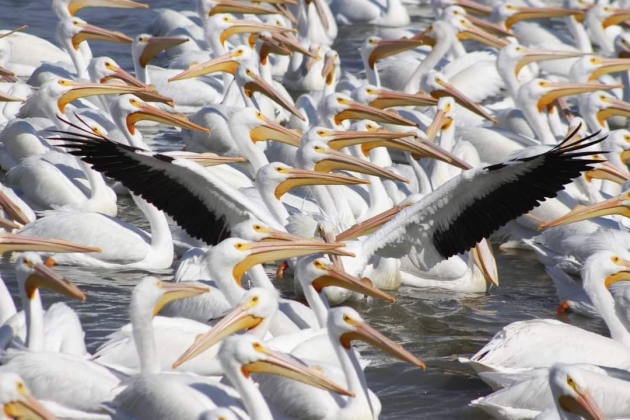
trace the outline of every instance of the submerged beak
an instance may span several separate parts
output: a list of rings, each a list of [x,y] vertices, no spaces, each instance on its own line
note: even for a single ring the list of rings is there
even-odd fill
[[[90,24],[82,25],[81,31],[72,37],[71,41],[74,48],[76,51],[78,48],[80,43],[87,40],[94,40],[111,42],[116,43],[123,43],[130,44],[134,41],[123,33],[110,31]]]
[[[251,253],[233,268],[233,276],[240,285],[240,281],[245,272],[255,265],[281,260],[286,260],[291,258],[321,253],[325,253],[344,256],[354,256],[354,254],[341,250],[346,245],[342,243],[327,243],[311,240],[302,240],[298,241],[279,241],[275,242],[267,241],[255,242],[247,245]]]
[[[331,264],[325,268],[327,274],[319,277],[312,282],[314,289],[319,293],[326,287],[332,286],[339,287],[368,296],[370,296],[376,299],[381,299],[391,303],[393,303],[397,300],[392,296],[374,287],[371,281],[367,278],[360,279],[349,274],[342,269],[337,267],[333,264]]]
[[[289,129],[269,119],[261,114],[262,124],[250,131],[250,138],[253,142],[264,141],[276,141],[296,147],[300,147],[301,132]]]
[[[222,32],[220,36],[220,41],[222,46],[228,38],[235,34],[248,33],[255,33],[268,32],[272,34],[286,32],[294,32],[295,30],[284,28],[279,26],[263,24],[255,22],[241,20],[239,21],[235,21],[233,25]]]
[[[627,194],[626,194],[609,199],[597,204],[585,207],[580,207],[571,211],[565,215],[549,222],[543,224],[539,226],[539,230],[578,222],[599,217],[610,215],[621,215],[626,217],[630,217],[630,208],[625,203],[630,200]]]
[[[529,49],[517,63],[515,69],[515,76],[517,77],[523,67],[535,62],[563,59],[580,57],[588,53],[565,51],[539,50]]]
[[[161,282],[161,287],[164,291],[163,295],[154,308],[154,316],[158,314],[165,305],[171,302],[183,299],[200,295],[205,293],[210,292],[210,288],[206,286],[202,286],[193,284],[186,284],[186,282],[179,283]]]
[[[630,70],[630,59],[603,59],[599,67],[591,73],[588,80],[591,81],[598,79],[600,76],[611,73],[626,71]]]
[[[559,398],[559,402],[562,409],[587,420],[606,420],[607,418],[603,411],[599,407],[591,395],[587,390],[579,390],[577,400],[571,396],[564,395]]]
[[[369,181],[344,175],[321,172],[293,168],[285,170],[291,174],[289,178],[279,183],[275,190],[274,194],[277,199],[280,199],[284,194],[293,189],[301,186],[322,185],[348,185],[369,184]]]
[[[344,170],[361,173],[401,182],[408,183],[408,180],[393,173],[383,168],[368,161],[360,159],[354,157],[335,150],[330,149],[325,152],[328,157],[316,163],[314,169],[319,172],[330,172],[334,170]]]
[[[172,114],[148,105],[139,103],[138,106],[138,110],[128,115],[126,119],[126,125],[131,134],[134,134],[136,123],[143,120],[148,121],[152,121],[168,125],[176,126],[185,129],[207,133],[211,133],[209,129],[196,124],[187,119],[183,114]]]
[[[251,4],[230,0],[220,0],[209,12],[208,16],[212,16],[216,14],[226,13],[231,14],[252,14],[256,15],[269,14],[275,14],[279,11],[255,4]]]
[[[400,116],[394,112],[388,112],[369,106],[363,105],[357,102],[353,101],[352,102],[346,101],[347,108],[338,113],[334,118],[334,122],[338,125],[345,120],[350,119],[360,120],[367,119],[379,123],[409,126],[417,126],[417,124]]]
[[[345,349],[351,349],[351,341],[358,340],[363,341],[401,360],[426,370],[425,364],[405,349],[399,344],[392,341],[370,326],[365,323],[354,323],[355,331],[342,334],[340,338],[341,343]]]
[[[51,413],[38,401],[33,397],[24,391],[21,400],[17,401],[12,401],[5,404],[4,403],[3,412],[10,418],[25,420],[56,420],[57,418]]]
[[[236,61],[232,53],[227,53],[225,54],[203,63],[191,65],[187,70],[167,80],[170,82],[187,79],[217,72],[225,72],[234,75],[240,63]]]
[[[604,161],[599,163],[592,169],[584,173],[585,177],[588,183],[593,179],[598,179],[611,181],[621,185],[630,179],[630,173],[619,169],[611,163],[607,161]],[[626,150],[622,152],[620,157],[623,163],[625,163],[626,159],[630,158],[629,151]]]
[[[189,38],[173,37],[151,37],[146,42],[146,44],[139,58],[139,62],[142,68],[145,68],[154,57],[162,51],[182,44],[189,41]]]
[[[574,15],[584,15],[584,11],[558,8],[538,8],[520,7],[517,12],[505,20],[505,25],[507,29],[511,29],[514,24],[526,20],[545,19],[549,18],[573,16]]]
[[[71,89],[60,97],[57,102],[59,111],[63,114],[66,105],[71,102],[78,99],[97,95],[114,94],[124,94],[129,93],[134,94],[146,92],[146,88],[108,84],[81,83],[65,80],[61,80],[58,82],[64,86],[72,87]]]
[[[473,40],[497,49],[501,49],[510,43],[508,41],[497,37],[484,30],[478,28],[471,23],[468,23],[465,30],[459,32],[457,36],[459,40]]]
[[[435,98],[447,96],[453,97],[458,104],[472,112],[482,117],[487,119],[497,125],[498,121],[481,106],[470,99],[451,84],[441,80],[437,83],[444,89],[440,90],[435,90],[429,93]]]
[[[272,100],[303,121],[306,121],[305,117],[298,111],[292,103],[279,93],[259,75],[253,74],[250,76],[252,80],[244,84],[243,88],[247,96],[249,97],[253,96],[253,92],[260,92]]]
[[[492,284],[498,287],[499,285],[499,279],[497,265],[491,248],[487,240],[484,239],[471,249],[471,253],[475,263],[483,274],[487,284]]]
[[[617,9],[614,13],[602,21],[602,27],[605,29],[610,26],[619,24],[626,21],[630,19],[630,9]]]
[[[264,319],[248,314],[249,306],[238,305],[210,329],[207,333],[198,335],[192,345],[173,363],[172,368],[174,369],[191,359],[197,356],[227,337],[241,331],[249,331],[257,327],[262,323]]]
[[[609,90],[621,87],[623,85],[606,85],[598,83],[548,83],[552,89],[541,97],[538,102],[538,110],[541,112],[559,98],[566,96],[574,95],[602,90]]]
[[[391,40],[380,40],[377,46],[373,49],[368,58],[368,63],[371,69],[374,69],[376,62],[382,59],[413,49],[426,44],[425,40],[413,38],[401,38],[403,39]]]
[[[376,99],[369,103],[369,106],[380,109],[383,109],[391,107],[406,106],[437,106],[438,100],[423,92],[419,92],[415,94],[407,94],[383,89],[379,91]]]
[[[598,111],[596,115],[599,123],[603,126],[605,126],[605,120],[614,116],[630,117],[630,103],[614,98],[607,98],[604,100],[610,104],[607,107]],[[611,87],[611,89],[618,87],[623,85],[616,85]]]
[[[242,366],[241,371],[246,378],[252,373],[266,373],[286,377],[315,387],[351,397],[356,395],[352,392],[347,390],[324,376],[319,369],[311,368],[299,360],[289,355],[266,348],[262,344],[255,347],[257,351],[266,355],[265,360],[256,361]]]
[[[53,269],[42,263],[39,263],[32,266],[34,273],[30,275],[26,281],[25,287],[27,295],[31,300],[36,290],[41,287],[57,293],[67,297],[74,298],[84,301],[86,300],[85,294],[69,281],[55,272]]]
[[[150,6],[147,4],[139,3],[129,0],[71,0],[68,4],[68,10],[71,16],[74,16],[78,10],[88,7],[122,8],[142,8],[146,9]]]
[[[101,252],[101,248],[89,247],[75,244],[64,240],[56,239],[49,239],[30,237],[24,235],[7,233],[2,233],[0,236],[0,253],[13,252],[24,252],[28,251],[52,253],[68,253],[91,252]]]
[[[226,164],[247,162],[245,158],[240,156],[232,157],[234,156],[220,156],[216,154],[212,153],[180,153],[169,153],[169,156],[178,159],[184,159],[192,161],[202,166],[207,167],[216,166]]]

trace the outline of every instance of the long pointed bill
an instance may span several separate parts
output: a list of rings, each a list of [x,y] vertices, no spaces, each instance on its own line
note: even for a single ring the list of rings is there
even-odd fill
[[[286,171],[291,174],[289,178],[279,183],[275,190],[274,194],[277,199],[280,199],[284,194],[293,189],[298,187],[316,185],[348,185],[369,184],[369,181],[344,175],[305,170],[294,168],[292,169],[287,169]]]
[[[215,7],[210,10],[208,16],[212,16],[216,14],[228,13],[229,14],[252,14],[257,15],[272,14],[276,14],[278,11],[267,7],[230,0],[220,0]]]
[[[58,100],[58,108],[61,113],[63,113],[66,105],[71,102],[78,99],[97,95],[116,94],[124,94],[128,93],[135,94],[145,92],[147,91],[143,88],[128,86],[122,86],[110,84],[104,84],[82,83],[74,82],[63,79],[59,81],[60,85],[71,87],[71,90],[63,94]]]
[[[324,64],[322,71],[322,76],[325,80],[326,86],[330,86],[334,83],[337,64],[336,61],[336,57],[332,55],[327,55]]]
[[[610,26],[615,25],[630,20],[630,9],[618,9],[612,14],[608,17],[602,21],[602,26],[604,29]]]
[[[78,10],[88,7],[122,8],[140,8],[149,9],[149,4],[138,3],[130,0],[71,0],[68,4],[68,10],[71,16],[74,16]]]
[[[536,62],[580,57],[588,53],[565,51],[539,50],[531,50],[527,50],[527,51],[524,55],[517,63],[515,69],[515,76],[518,77],[521,69],[526,66],[532,63]]]
[[[520,7],[517,12],[505,20],[505,26],[508,30],[515,24],[522,21],[528,20],[545,19],[559,17],[564,17],[578,15],[584,15],[584,11],[558,8],[536,8]]]
[[[246,162],[246,158],[239,156],[234,157],[232,156],[220,156],[216,154],[212,153],[169,153],[169,156],[178,159],[184,159],[192,161],[202,166],[207,167],[215,166],[234,163],[239,163]]]
[[[499,279],[497,265],[491,248],[487,240],[483,239],[475,247],[470,250],[475,263],[482,273],[487,283],[488,284],[492,284],[498,287],[499,285]]]
[[[28,251],[52,253],[73,253],[96,252],[101,252],[101,248],[90,247],[74,244],[65,240],[37,238],[18,234],[2,233],[0,236],[0,253],[13,252],[24,252]]]
[[[178,283],[160,282],[161,286],[160,286],[164,291],[163,295],[154,308],[154,316],[159,313],[164,306],[169,303],[175,301],[200,295],[205,293],[210,292],[210,288],[206,286],[195,285],[195,284]]]
[[[630,103],[616,99],[616,98],[607,97],[603,100],[608,103],[607,107],[598,111],[596,115],[598,122],[603,126],[605,126],[605,120],[614,116],[630,117]]]
[[[298,19],[297,19],[293,13],[286,5],[280,4],[276,4],[276,7],[281,14],[290,21],[293,25],[297,27],[299,23]]]
[[[371,69],[374,69],[376,62],[383,59],[421,46],[427,44],[423,39],[403,38],[402,39],[392,40],[380,40],[377,46],[373,49],[368,58],[368,63]]]
[[[379,123],[383,123],[396,125],[411,126],[415,127],[418,124],[402,117],[394,112],[388,112],[352,101],[353,102],[346,101],[347,108],[337,114],[334,118],[335,123],[338,125],[345,120],[351,119],[358,120],[367,119]]]
[[[559,403],[563,410],[567,411],[580,417],[589,420],[606,420],[607,418],[603,411],[599,407],[591,395],[587,390],[579,390],[577,400],[571,396],[562,395],[559,399]]]
[[[23,225],[29,223],[30,221],[23,211],[20,208],[7,194],[0,190],[0,206],[7,214],[11,219],[16,221]]]
[[[222,32],[220,36],[220,43],[223,45],[227,39],[233,35],[238,34],[245,33],[249,34],[254,33],[268,32],[272,34],[276,33],[291,32],[295,32],[295,30],[273,25],[261,24],[261,23],[246,21],[235,21],[233,25]]]
[[[251,97],[255,91],[263,94],[275,102],[300,119],[306,121],[305,117],[297,110],[295,106],[262,78],[258,75],[255,74],[251,76],[252,80],[244,84],[243,88],[247,96]]]
[[[256,347],[256,350],[266,355],[265,359],[241,366],[242,373],[247,377],[252,373],[263,373],[281,376],[304,383],[308,385],[347,396],[354,397],[354,393],[338,385],[323,375],[319,369],[310,368],[298,359],[294,358],[289,355],[266,348],[261,344]]]
[[[56,420],[57,418],[51,413],[38,401],[30,395],[24,393],[20,401],[12,401],[4,404],[3,411],[9,418],[28,420]]]
[[[435,90],[429,93],[435,98],[447,96],[453,97],[458,104],[472,112],[482,117],[487,119],[497,125],[498,121],[481,106],[470,99],[451,84],[440,80],[438,83],[444,88],[441,90]]]
[[[604,286],[608,289],[614,284],[621,281],[630,281],[630,261],[623,259],[619,259],[614,262],[620,266],[620,271],[605,278]]]
[[[541,97],[538,102],[538,110],[541,112],[559,98],[567,96],[574,95],[602,90],[609,90],[622,87],[624,85],[606,85],[598,83],[548,83],[552,89]]]
[[[468,23],[465,30],[459,32],[457,36],[459,40],[473,40],[484,44],[497,49],[501,49],[510,43],[508,41],[497,37],[482,29],[478,28],[471,23]]]
[[[330,149],[324,153],[326,153],[328,157],[316,163],[314,169],[319,172],[330,172],[334,170],[344,170],[361,173],[401,182],[408,183],[408,180],[368,161],[362,160],[335,150]]]
[[[630,199],[627,194],[623,194],[623,195],[615,197],[594,205],[579,208],[571,211],[563,216],[539,226],[539,230],[568,224],[610,215],[621,215],[626,217],[630,217],[630,208],[625,204]]]
[[[437,106],[438,100],[423,92],[419,92],[415,94],[407,94],[383,89],[378,92],[378,96],[376,99],[369,103],[369,106],[380,109],[402,106]]]
[[[138,79],[134,76],[117,66],[111,69],[111,74],[100,79],[98,83],[105,83],[112,79],[118,79],[122,81],[131,86],[139,87],[147,89],[152,88]]]
[[[507,37],[514,36],[514,34],[507,30],[506,30],[501,26],[495,23],[490,22],[479,18],[472,15],[467,15],[466,18],[474,25],[482,29],[492,35],[502,37]]]
[[[17,97],[7,94],[3,92],[0,92],[0,102],[23,102],[26,100],[25,99]]]
[[[363,341],[401,360],[426,370],[425,364],[405,349],[399,344],[392,341],[370,326],[365,323],[354,323],[355,331],[342,334],[340,338],[341,343],[345,349],[351,349],[351,341],[358,340]]]
[[[183,114],[171,114],[145,104],[138,104],[138,111],[132,113],[127,116],[126,121],[127,128],[133,135],[135,131],[134,125],[139,121],[146,120],[179,127],[185,129],[207,133],[211,133],[209,129],[205,127],[196,124],[187,119]]]
[[[146,44],[139,58],[139,63],[144,69],[152,59],[158,54],[162,51],[166,50],[173,47],[177,46],[189,41],[189,38],[173,37],[150,37],[146,42]]]
[[[485,16],[490,16],[492,12],[492,8],[472,0],[456,0],[456,4],[464,8],[467,12]]]
[[[630,173],[619,169],[611,163],[606,161],[594,165],[594,168],[584,173],[585,177],[588,183],[593,179],[607,180],[619,184],[624,184],[625,182],[630,180]],[[630,153],[627,151],[623,151],[620,156],[623,163],[630,157]]]
[[[436,138],[438,133],[443,129],[446,124],[451,124],[452,120],[443,109],[438,109],[430,126],[426,130],[426,135],[429,140],[432,141]]]
[[[81,26],[81,31],[72,37],[72,44],[75,50],[78,49],[80,43],[87,40],[94,40],[118,43],[132,44],[133,40],[127,36],[120,32],[114,32],[89,24],[85,24]]]
[[[393,303],[397,300],[392,296],[374,287],[371,281],[366,278],[360,279],[349,274],[332,264],[325,268],[328,274],[315,279],[312,283],[312,285],[319,294],[324,288],[332,286],[339,287],[368,296],[370,296],[376,299],[381,299],[391,303]]]
[[[191,65],[187,70],[167,80],[170,82],[187,79],[217,72],[225,72],[234,75],[239,66],[239,62],[235,60],[233,53],[227,53],[225,54],[203,63]]]
[[[386,223],[393,219],[396,216],[405,208],[411,204],[406,204],[404,205],[394,206],[394,207],[359,223],[354,225],[345,231],[336,236],[336,241],[348,241],[373,233]]]
[[[287,48],[292,51],[311,57],[315,57],[316,56],[312,53],[299,42],[293,34],[289,33],[276,33],[271,35],[274,39],[280,42]]]
[[[154,85],[147,85],[135,77],[119,67],[111,68],[111,74],[100,79],[98,83],[120,83],[135,87],[143,88],[146,91],[136,93],[136,96],[145,101],[150,102],[158,102],[166,104],[172,107],[174,106],[174,102],[172,98],[165,97],[159,94]]]
[[[281,260],[286,260],[291,258],[321,253],[325,253],[346,256],[354,256],[354,254],[341,250],[346,245],[342,243],[327,243],[310,240],[302,240],[291,242],[286,241],[270,242],[255,242],[245,246],[250,250],[250,254],[233,268],[233,273],[234,279],[240,284],[241,279],[245,272],[255,265]]]
[[[25,285],[27,296],[31,299],[38,287],[44,288],[70,298],[75,298],[83,301],[87,300],[85,294],[69,281],[55,272],[53,269],[42,263],[39,263],[32,266],[34,273],[29,276]]]
[[[206,333],[197,337],[192,345],[173,363],[172,368],[174,369],[197,356],[227,337],[241,331],[249,331],[259,326],[264,319],[248,314],[249,307],[243,305],[239,305],[225,316]]]
[[[603,59],[600,64],[598,68],[591,73],[588,80],[591,81],[598,79],[602,75],[630,70],[630,59]]]
[[[377,131],[331,131],[327,132],[328,137],[326,140],[327,145],[332,149],[337,150],[352,146],[363,144],[402,138],[411,135],[408,133],[402,133],[390,132],[383,130]]]
[[[300,146],[301,133],[298,131],[289,129],[275,122],[260,114],[260,118],[263,123],[250,131],[250,138],[253,142],[264,141],[276,141],[296,147]]]
[[[306,0],[307,5],[310,5],[310,3],[314,3],[320,19],[325,30],[329,30],[330,26],[330,25],[326,11],[326,7],[323,2],[323,0]]]

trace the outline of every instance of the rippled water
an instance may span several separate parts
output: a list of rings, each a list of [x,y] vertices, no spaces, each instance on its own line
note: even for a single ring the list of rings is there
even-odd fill
[[[471,370],[457,362],[457,357],[471,355],[484,345],[502,326],[515,321],[534,318],[558,318],[554,310],[557,303],[552,283],[532,254],[524,252],[506,254],[496,252],[502,285],[485,296],[421,290],[404,287],[394,294],[398,300],[394,305],[377,302],[361,302],[354,305],[370,324],[403,344],[429,366],[425,372],[397,362],[370,348],[365,348],[363,354],[373,362],[366,370],[369,385],[379,396],[383,404],[382,419],[456,419],[487,418],[484,414],[467,406],[471,400],[487,394],[491,390]],[[59,271],[78,284],[88,295],[87,303],[67,302],[80,314],[89,347],[92,352],[107,334],[128,321],[127,308],[131,287],[147,273],[143,271],[101,270],[58,266]],[[24,23],[29,25],[29,32],[53,41],[56,18],[49,9],[50,1],[3,0],[3,13],[0,17],[0,29],[14,28]],[[152,20],[151,12],[141,10],[90,9],[79,12],[80,16],[91,23],[134,36],[144,30]],[[358,46],[365,37],[376,32],[376,27],[362,27],[342,28],[336,48],[343,58],[344,66],[358,67]],[[128,46],[93,43],[94,56],[108,55],[128,70],[132,69]],[[145,228],[147,224],[128,199],[123,198],[118,215]],[[163,130],[150,143],[158,150],[173,148],[178,142],[176,132]],[[602,323],[570,314],[566,321],[602,333],[606,332]],[[3,260],[0,264],[0,272],[12,291],[17,291],[11,261]],[[193,1],[150,0],[151,8],[168,7],[180,10]],[[430,19],[427,9],[415,9],[413,26],[424,27]],[[43,296],[46,306],[59,299],[44,291]],[[290,283],[277,282],[280,287],[287,290]]]

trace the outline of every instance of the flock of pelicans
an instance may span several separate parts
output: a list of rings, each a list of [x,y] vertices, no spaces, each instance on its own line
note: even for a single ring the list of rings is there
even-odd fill
[[[134,38],[90,24],[75,16],[84,7],[148,8],[131,0],[53,0],[58,46],[16,28],[0,37],[0,165],[6,173],[6,186],[0,186],[0,251],[21,252],[14,263],[22,312],[0,280],[0,416],[13,419],[92,418],[179,419],[377,419],[382,411],[379,399],[369,390],[363,371],[367,364],[353,344],[360,340],[424,370],[418,358],[368,325],[355,310],[341,304],[365,298],[396,301],[388,292],[402,285],[481,293],[500,283],[490,241],[503,248],[530,248],[546,268],[560,296],[558,309],[605,320],[611,339],[549,318],[510,323],[471,359],[464,359],[495,392],[471,403],[496,418],[585,419],[630,418],[630,250],[628,181],[630,93],[629,1],[565,0],[560,9],[535,0],[483,4],[470,0],[432,0],[432,24],[420,32],[407,30],[410,20],[405,0],[197,0],[196,11],[157,10],[147,32]],[[134,287],[129,310],[130,323],[112,334],[93,355],[87,352],[79,316],[62,302],[43,309],[39,288],[84,301],[85,293],[54,271],[54,264],[153,271],[171,268],[175,255],[181,256],[172,283],[147,276]],[[342,71],[342,59],[333,47],[340,25],[377,25],[380,36],[367,37],[359,49],[363,72]],[[143,140],[142,129],[160,124],[179,127],[185,148],[156,154]],[[93,57],[89,43],[96,41],[130,44],[134,72],[125,71],[110,57]],[[148,221],[149,233],[117,218],[117,196],[129,195]],[[281,298],[270,279],[272,261],[279,278],[291,271],[298,301]],[[159,55],[167,69],[149,64]]]

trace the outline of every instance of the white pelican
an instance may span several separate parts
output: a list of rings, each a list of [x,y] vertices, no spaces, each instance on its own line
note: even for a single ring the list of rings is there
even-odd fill
[[[31,395],[29,390],[19,375],[11,373],[2,373],[0,376],[0,407],[2,407],[2,419],[7,420],[15,418],[28,419],[53,420],[57,418]]]
[[[625,252],[613,253],[609,251],[601,251],[591,256],[585,263],[583,271],[583,287],[610,330],[612,339],[606,338],[570,325],[546,319],[517,322],[509,325],[496,335],[489,343],[470,359],[461,359],[471,364],[478,371],[524,370],[539,367],[549,367],[556,363],[591,363],[604,366],[627,368],[630,362],[627,349],[630,344],[630,333],[615,313],[614,302],[608,290],[609,286],[617,282],[627,280],[630,263],[627,259],[630,255]],[[527,350],[521,347],[522,339],[528,343]],[[573,349],[567,352],[567,348]]]
[[[350,25],[351,24],[369,24],[383,26],[398,27],[410,25],[410,18],[407,9],[403,4],[402,0],[385,0],[385,5],[381,5],[377,0],[333,0],[330,5],[331,10],[340,24]]]

